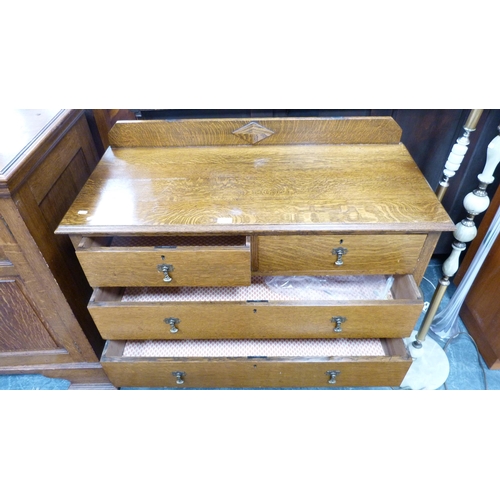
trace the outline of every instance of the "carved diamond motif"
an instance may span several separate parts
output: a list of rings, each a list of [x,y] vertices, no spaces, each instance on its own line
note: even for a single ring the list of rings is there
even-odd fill
[[[274,134],[275,132],[255,122],[251,122],[246,125],[232,132],[240,138],[251,144],[255,144],[261,141]]]

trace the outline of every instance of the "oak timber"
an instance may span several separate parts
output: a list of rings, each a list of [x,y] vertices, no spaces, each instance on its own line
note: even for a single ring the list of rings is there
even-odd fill
[[[104,339],[121,340],[131,339],[144,340],[152,338],[160,339],[263,338],[281,338],[285,333],[287,338],[400,338],[413,328],[422,309],[422,298],[411,276],[397,276],[393,286],[394,300],[323,300],[243,301],[212,302],[207,297],[191,302],[162,301],[152,302],[120,302],[124,289],[114,288],[97,289],[89,304],[89,309]],[[336,316],[341,316],[347,319],[342,325],[342,333],[334,332],[335,323],[331,319]],[[181,320],[176,325],[178,332],[171,334],[169,325],[164,321],[168,316]]]
[[[300,118],[264,118],[256,120],[242,119],[201,119],[166,121],[162,120],[153,120],[134,122],[117,122],[108,135],[111,147],[134,147],[138,146],[155,147],[212,146],[228,146],[247,145],[246,141],[233,132],[249,124],[254,123],[271,131],[272,135],[260,141],[258,145],[303,144],[398,144],[401,137],[401,127],[390,117],[356,117],[339,119],[325,118]]]
[[[121,234],[136,235],[180,233],[189,234],[229,233],[260,234],[346,231],[357,232],[381,231],[385,232],[400,231],[421,232],[450,230],[453,224],[402,144],[386,145],[339,145],[287,146],[148,148],[141,147],[109,149],[61,222],[56,232],[60,234],[105,235]]]
[[[352,274],[404,274],[413,273],[418,258],[426,236],[421,234],[385,235],[348,235],[339,234],[335,235],[293,235],[261,236],[257,237],[259,262],[258,269],[258,274],[282,274],[291,275],[316,274],[320,273],[345,275]],[[336,265],[337,257],[333,249],[338,248],[347,248],[347,253],[342,258],[343,266]]]
[[[384,347],[396,343],[401,345],[392,349],[401,353],[382,356],[315,358],[271,358],[261,359],[209,358],[194,358],[188,359],[123,357],[125,342],[108,340],[101,361],[111,382],[118,387],[126,386],[153,387],[201,387],[205,388],[238,387],[331,387],[377,385],[375,386],[398,386],[403,379],[411,363],[402,346],[403,342],[399,339],[388,339]],[[328,382],[329,377],[326,372],[330,370],[338,370],[337,383],[333,385]],[[177,371],[185,372],[184,384],[179,386],[173,373]]]

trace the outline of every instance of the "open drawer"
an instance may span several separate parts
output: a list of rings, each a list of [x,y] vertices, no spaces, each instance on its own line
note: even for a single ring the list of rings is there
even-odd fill
[[[399,386],[411,365],[411,361],[401,339],[378,340],[313,339],[309,340],[241,340],[191,341],[187,340],[169,341],[108,341],[100,361],[111,382],[118,387],[235,388],[288,387]]]
[[[91,287],[134,286],[230,286],[249,285],[251,277],[250,254],[250,239],[244,236],[154,236],[144,237],[82,238],[76,249],[76,253]]]
[[[195,288],[104,288],[95,290],[89,304],[89,310],[103,338],[114,340],[244,338],[399,338],[407,336],[412,330],[422,310],[423,299],[411,275],[392,277],[382,276],[314,277],[312,281],[283,277],[252,277],[252,286],[244,287]]]

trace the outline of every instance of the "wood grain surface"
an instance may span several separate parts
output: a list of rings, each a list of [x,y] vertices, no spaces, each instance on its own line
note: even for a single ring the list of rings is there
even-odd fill
[[[108,341],[101,360],[104,370],[113,384],[118,387],[198,387],[203,388],[248,387],[325,387],[362,386],[399,386],[411,364],[411,360],[407,356],[390,354],[386,356],[330,358],[277,358],[255,359],[214,358],[210,359],[198,358],[179,360],[164,358],[124,358],[119,354],[126,342]],[[336,384],[329,384],[328,370],[340,370]],[[184,383],[179,386],[176,382],[175,371],[185,372]],[[389,341],[403,343],[400,339],[392,339]]]
[[[90,312],[104,338],[114,340],[179,339],[244,338],[299,338],[404,338],[413,328],[422,310],[423,300],[420,292],[411,276],[396,276],[392,288],[393,300],[301,300],[252,302],[238,301],[212,302],[206,299],[195,302],[121,302],[124,288],[105,288],[95,290],[89,305]],[[348,319],[342,326],[342,333],[334,332],[335,323],[331,319],[336,316],[342,316]],[[180,320],[176,325],[178,332],[172,335],[170,326],[165,323],[165,318],[176,318]]]
[[[0,352],[17,351],[28,351],[53,350],[58,347],[42,320],[34,309],[32,305],[23,292],[23,287],[17,280],[10,280],[0,281],[0,317],[3,319],[0,322]]]
[[[250,253],[250,247],[190,247],[174,249],[164,248],[157,248],[102,247],[77,251],[77,256],[91,286],[95,287],[118,286],[238,286],[249,285],[251,280]],[[169,282],[163,281],[164,275],[157,267],[162,264],[173,265],[173,270],[167,274],[173,279]]]
[[[2,138],[0,150],[0,181],[4,180],[2,176],[10,174],[9,170],[18,160],[20,156],[29,154],[37,148],[43,135],[51,125],[55,121],[64,113],[64,110],[58,109],[4,109],[2,111],[2,119],[0,125],[0,134]]]
[[[391,117],[355,117],[342,119],[332,118],[279,118],[245,119],[198,119],[167,121],[163,120],[130,121],[117,122],[109,133],[109,142],[112,147],[133,147],[142,146],[146,147],[248,145],[247,141],[232,133],[251,123],[255,123],[268,129],[274,133],[260,142],[259,145],[302,144],[398,144],[401,137],[401,129]]]
[[[71,234],[167,234],[173,232],[188,234],[243,232],[247,234],[260,233],[320,231],[400,231],[419,232],[452,230],[454,226],[403,145],[345,145],[179,148],[123,148],[109,149],[55,232]]]
[[[305,301],[294,303],[289,302],[279,303],[188,303],[166,304],[143,303],[90,304],[89,309],[104,339],[124,340],[131,339],[143,340],[152,339],[271,338],[362,338],[400,338],[408,336],[415,324],[422,310],[423,302],[416,299],[412,300],[364,301],[309,303]],[[348,319],[343,325],[341,334],[334,332],[335,323],[331,321],[334,316],[342,316]],[[170,327],[163,320],[170,317],[181,320],[176,326],[179,331],[175,334],[170,333]]]
[[[282,273],[289,275],[317,274],[319,273],[345,275],[356,274],[406,274],[413,273],[426,236],[418,234],[390,235],[338,235],[292,235],[258,236],[258,274],[271,274]],[[347,253],[342,257],[343,265],[336,265],[337,255],[331,252],[336,248],[347,248]]]

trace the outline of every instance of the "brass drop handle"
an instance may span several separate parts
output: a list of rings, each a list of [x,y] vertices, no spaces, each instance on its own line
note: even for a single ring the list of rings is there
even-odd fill
[[[332,250],[332,254],[337,256],[337,259],[334,264],[340,266],[344,264],[343,260],[343,256],[348,253],[348,252],[347,248],[343,247],[337,247]]]
[[[180,323],[180,320],[178,318],[174,318],[170,317],[171,318],[165,318],[164,321],[166,324],[170,325],[170,333],[177,333],[179,330],[176,326],[177,323]]]
[[[183,378],[186,374],[185,372],[177,371],[176,372],[172,372],[172,375],[176,377],[176,383],[180,385],[183,384],[184,384],[184,382]]]
[[[328,383],[332,384],[336,384],[336,378],[339,374],[340,376],[340,371],[332,370],[331,371],[327,371],[326,374],[330,376],[330,378],[328,381]]]
[[[173,278],[169,276],[169,272],[173,271],[174,269],[173,265],[169,264],[159,264],[157,267],[158,271],[164,273],[164,276],[163,281],[166,282],[171,282]]]
[[[333,317],[331,318],[331,322],[336,324],[335,329],[334,327],[334,332],[338,333],[342,332],[342,326],[341,328],[342,323],[346,322],[347,320],[347,318],[346,317],[338,316],[337,317]]]

